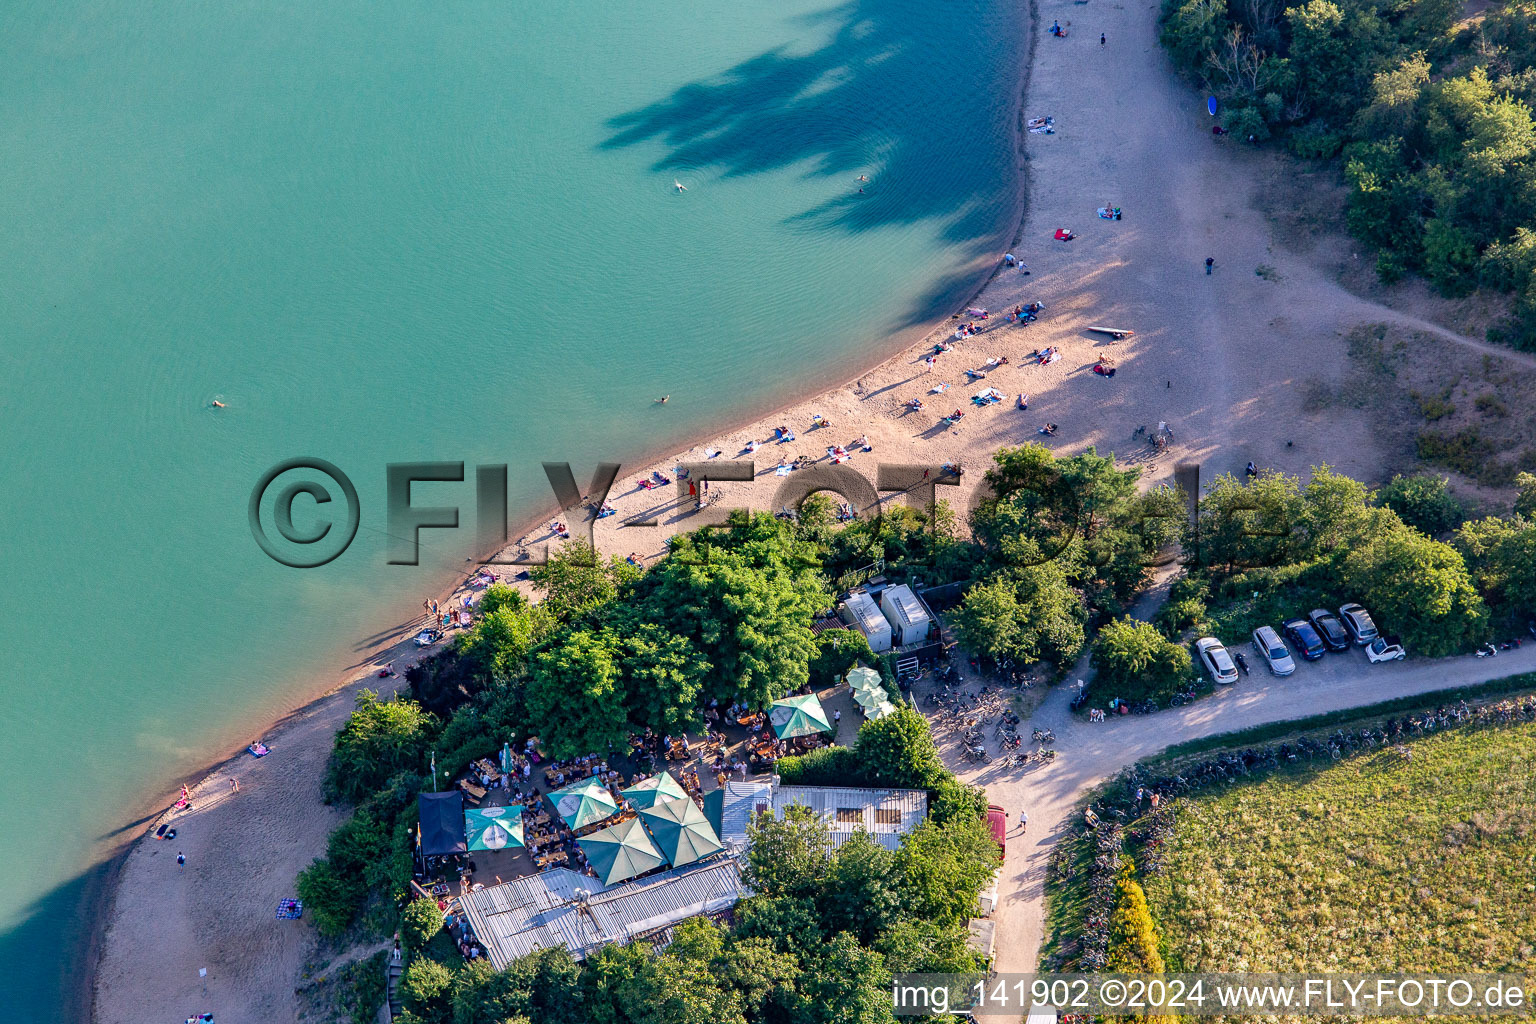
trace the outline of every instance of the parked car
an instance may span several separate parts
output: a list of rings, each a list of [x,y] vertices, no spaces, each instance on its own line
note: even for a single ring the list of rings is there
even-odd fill
[[[1339,616],[1355,644],[1361,646],[1366,646],[1379,637],[1379,632],[1370,615],[1364,607],[1357,603],[1348,603],[1339,608]]]
[[[1368,660],[1372,663],[1400,660],[1406,657],[1406,652],[1402,646],[1395,644],[1389,644],[1384,638],[1377,638],[1365,648]]]
[[[1262,626],[1255,630],[1252,636],[1254,646],[1269,665],[1271,672],[1277,676],[1288,676],[1295,671],[1295,664],[1280,637],[1272,627]]]
[[[433,628],[423,630],[417,634],[414,640],[415,645],[419,647],[427,647],[433,645],[442,639],[443,633],[438,629]]]
[[[1325,609],[1316,609],[1309,613],[1308,619],[1329,650],[1335,652],[1348,650],[1350,643],[1349,635],[1337,616]]]
[[[1207,637],[1196,640],[1195,648],[1200,660],[1215,684],[1230,685],[1236,683],[1238,678],[1238,671],[1229,653],[1216,638]]]
[[[1297,618],[1283,623],[1284,636],[1304,659],[1310,661],[1322,658],[1327,653],[1327,647],[1319,634],[1307,619]]]
[[[1006,837],[1008,829],[1006,813],[1002,807],[990,803],[987,808],[987,820],[993,838],[1004,855],[1006,854]]]

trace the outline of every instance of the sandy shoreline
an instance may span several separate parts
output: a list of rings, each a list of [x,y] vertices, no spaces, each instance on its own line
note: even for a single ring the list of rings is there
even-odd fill
[[[90,880],[80,904],[80,917],[92,923],[80,934],[83,947],[74,961],[85,969],[75,972],[79,982],[70,1001],[94,1021],[118,1019],[103,1007],[102,963],[125,892],[125,873],[135,853],[148,847],[186,843],[161,844],[150,834],[172,815],[165,803],[182,783],[194,792],[193,815],[228,789],[230,778],[241,777],[242,793],[249,788],[244,770],[260,765],[241,748],[171,782],[162,793],[147,795],[130,818],[145,824],[128,830],[110,855],[87,871]],[[422,655],[409,643],[418,621],[391,625],[387,639],[351,662],[370,666],[361,677],[351,671],[296,707],[265,721],[265,728],[250,732],[263,737],[275,751],[293,755],[296,740],[320,751],[319,763],[310,775],[314,796],[310,813],[332,818],[318,798],[320,771],[332,737],[353,705],[355,692],[366,687],[388,693],[405,684],[401,675],[391,679],[377,677],[378,666],[392,663],[400,673]],[[794,398],[773,408],[732,416],[725,430],[703,428],[709,437],[734,435],[855,386],[861,380],[904,361],[913,349],[931,349],[932,338],[950,334],[952,317],[941,314],[929,325],[917,325],[888,337],[880,349],[887,354],[872,366],[829,387],[825,382],[810,386],[814,399]],[[1010,230],[1002,232],[1010,249],[1018,247],[1027,223],[1030,179],[1024,125],[1027,94],[1037,33],[1029,28],[1022,57],[1013,140],[1016,168]],[[962,309],[975,303],[1005,269],[1000,263],[988,258],[977,271],[977,283],[950,307]],[[509,529],[509,536],[538,535],[546,523],[563,513],[553,503]],[[443,585],[432,589],[444,604],[461,590],[470,572],[454,570]],[[682,455],[667,459],[652,449],[626,465],[660,469]],[[323,852],[323,842],[305,851],[304,863]],[[1035,0],[1030,0],[1027,13],[1032,26],[1037,16]],[[622,477],[613,490],[616,495],[625,489]],[[219,1008],[240,1018],[240,1008]],[[707,438],[688,450],[704,448]],[[156,851],[174,857],[175,851]],[[115,1002],[110,991],[105,1002]]]
[[[601,554],[660,556],[666,535],[702,524],[685,493],[638,488],[636,479],[685,461],[706,461],[706,447],[757,464],[753,481],[715,484],[721,507],[774,508],[779,485],[803,477],[775,475],[776,462],[802,455],[826,467],[825,447],[867,437],[873,452],[856,452],[848,466],[873,482],[876,463],[965,463],[967,486],[948,496],[958,506],[995,448],[1039,439],[1065,455],[1093,446],[1145,471],[1147,481],[1168,479],[1176,460],[1204,463],[1204,478],[1239,469],[1249,459],[1295,474],[1326,460],[1342,472],[1372,480],[1382,467],[1363,416],[1334,411],[1328,418],[1300,411],[1299,386],[1310,377],[1345,372],[1341,327],[1364,318],[1391,319],[1391,312],[1346,294],[1308,260],[1274,249],[1266,222],[1253,208],[1252,153],[1212,143],[1198,99],[1172,78],[1156,41],[1156,12],[1118,8],[1092,12],[1063,0],[1029,1],[1030,30],[1020,58],[1016,250],[1032,267],[1029,276],[993,266],[961,308],[982,304],[998,314],[1030,300],[1047,304],[1040,322],[1019,328],[996,314],[927,373],[920,357],[954,327],[949,320],[916,342],[904,337],[887,359],[844,382],[717,432],[710,441],[626,468],[610,496],[620,514],[598,523],[594,535]],[[189,869],[176,872],[173,845],[140,838],[126,853],[95,921],[100,960],[83,976],[99,1024],[173,1018],[203,1004],[234,1020],[293,1020],[293,982],[316,945],[309,927],[273,928],[272,904],[290,894],[294,873],[318,853],[341,813],[319,802],[320,770],[356,688],[387,681],[354,674],[265,732],[275,754],[258,762],[240,753],[216,764],[195,788],[209,798],[183,819]],[[1174,451],[1157,456],[1133,432],[1166,420],[1179,431]],[[1038,935],[1038,920],[1020,918],[999,929],[1023,955]],[[1040,40],[1039,23],[1054,18],[1082,21],[1067,40]],[[1087,330],[1108,320],[1136,328],[1136,337],[1116,344]],[[1020,130],[1025,117],[1055,115],[1059,134],[1031,137]],[[1107,199],[1126,208],[1125,222],[1096,221],[1092,210]],[[962,371],[1006,355],[1010,362],[970,385]],[[969,398],[989,385],[1003,392],[1004,402],[978,409]],[[1119,376],[1105,380],[1089,370],[1101,354],[1118,362]],[[1061,361],[1038,366],[1027,355],[1046,345],[1061,349]],[[780,424],[795,431],[796,443],[761,442]],[[1050,238],[1055,226],[1073,227],[1080,237],[1069,245]],[[946,430],[938,418],[958,406],[968,415]],[[231,772],[242,780],[239,798],[222,800]],[[211,968],[206,999],[195,977],[202,960]],[[1218,275],[1208,278],[1199,265],[1208,253],[1217,260]],[[647,514],[658,519],[654,529],[624,525]],[[1055,438],[1035,433],[1047,421],[1061,424]],[[829,428],[810,429],[813,413],[832,420]],[[1030,393],[1029,411],[1015,409],[1015,395]],[[1034,177],[1053,186],[1044,196],[1032,188]],[[542,544],[548,532],[535,526],[530,540]],[[904,408],[913,397],[925,402],[919,413]],[[941,396],[928,393],[941,380],[950,386]],[[217,907],[217,923],[196,918]],[[567,520],[581,537],[586,520]],[[392,636],[408,642],[409,623]]]

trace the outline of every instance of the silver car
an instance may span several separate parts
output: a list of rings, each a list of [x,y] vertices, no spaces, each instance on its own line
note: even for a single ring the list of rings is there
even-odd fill
[[[1238,671],[1226,648],[1216,638],[1206,637],[1196,641],[1194,645],[1199,658],[1215,684],[1224,685],[1236,684],[1238,677]]]
[[[1293,673],[1296,667],[1288,650],[1278,634],[1271,626],[1260,626],[1252,635],[1254,646],[1268,664],[1272,673],[1277,676],[1287,676]]]

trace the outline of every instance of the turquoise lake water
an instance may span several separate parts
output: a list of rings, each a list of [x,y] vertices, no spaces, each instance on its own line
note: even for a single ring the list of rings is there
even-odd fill
[[[1023,12],[1007,0],[786,0],[748,5],[653,1],[220,3],[62,1],[0,8],[0,493],[1,610],[12,632],[0,689],[0,964],[0,1003],[9,1022],[80,1021],[67,997],[81,876],[145,800],[311,694],[318,666],[344,665],[360,640],[414,612],[431,585],[462,566],[475,527],[473,484],[418,487],[417,503],[458,503],[463,530],[427,533],[419,569],[384,565],[384,464],[425,459],[509,463],[514,517],[549,500],[539,461],[570,460],[584,484],[593,463],[662,448],[874,360],[898,333],[961,299],[1017,210],[1012,127]],[[259,552],[246,523],[247,496],[268,466],[300,454],[327,458],[352,476],[362,499],[362,529],[349,551],[322,570],[285,569]]]

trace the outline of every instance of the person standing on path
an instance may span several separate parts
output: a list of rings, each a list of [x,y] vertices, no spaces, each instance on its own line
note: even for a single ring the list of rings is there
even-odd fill
[[[1107,40],[1106,39],[1106,35],[1102,32],[1100,41],[1101,43],[1101,47],[1106,45]]]
[[[240,790],[238,779],[232,777],[230,781],[231,783],[231,794],[238,794]]]
[[[1205,259],[1205,269],[1208,276],[1212,274],[1212,271],[1214,260],[1211,256]]]
[[[178,867],[184,867],[185,863],[185,856],[183,852],[178,852],[176,860],[177,858]]]
[[[1021,833],[1027,832],[1028,818],[1027,810],[1021,808],[1019,816],[1019,826]]]

